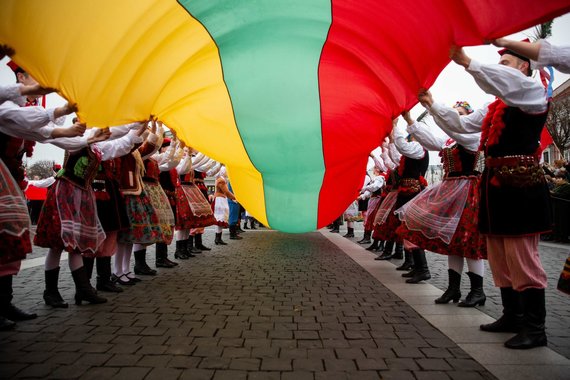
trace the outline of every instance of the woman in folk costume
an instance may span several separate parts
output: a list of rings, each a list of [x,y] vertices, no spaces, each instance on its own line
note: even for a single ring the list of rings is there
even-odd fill
[[[152,155],[157,149],[159,138],[156,134],[156,123],[153,122],[151,131],[146,131],[143,135],[144,143],[129,153],[123,156],[117,161],[119,166],[119,183],[129,221],[129,228],[119,232],[117,253],[115,257],[115,280],[122,285],[133,285],[139,281],[130,270],[130,261],[134,243],[138,245],[134,248],[138,251],[141,247],[163,241],[164,235],[157,212],[153,206],[151,199],[144,186],[143,179],[145,168],[144,160]],[[146,263],[143,255],[137,254],[139,261],[139,266]],[[143,249],[142,253],[147,254]]]
[[[400,179],[398,185],[398,190],[397,198],[391,210],[386,222],[390,229],[390,231],[398,240],[403,241],[396,231],[401,223],[399,219],[394,212],[411,200],[427,186],[424,175],[429,165],[429,154],[425,148],[411,136],[406,137],[407,135],[404,127],[396,124],[392,132],[392,138],[397,149],[402,155],[398,170]],[[405,281],[408,283],[416,283],[431,278],[425,255],[425,251],[421,248],[408,241],[403,240],[406,261],[413,261],[413,267],[411,271],[402,275],[404,277],[410,277]]]
[[[215,177],[222,167],[220,163],[213,161],[216,163],[214,165],[208,164],[204,164],[194,168],[194,183],[203,195],[205,200],[209,205],[208,196],[208,189],[205,184],[204,179],[207,177]],[[190,235],[194,236],[195,244],[195,248],[202,251],[210,251],[212,248],[206,247],[203,243],[202,238],[204,231],[204,227],[198,227],[190,229]],[[215,217],[213,223],[211,224],[215,224]]]
[[[228,227],[229,215],[229,209],[228,198],[235,200],[234,194],[229,191],[227,184],[227,175],[226,168],[222,167],[219,172],[215,184],[215,190],[213,206],[217,226],[215,242],[216,245],[227,245],[222,239],[222,234],[223,228]]]
[[[18,321],[36,318],[37,314],[25,312],[12,304],[13,294],[12,280],[14,276],[18,274],[22,261],[32,250],[30,238],[30,220],[22,189],[25,185],[22,167],[22,159],[24,152],[24,137],[31,140],[38,141],[61,134],[69,136],[75,136],[83,133],[85,127],[80,125],[69,128],[57,128],[46,125],[58,116],[59,110],[46,110],[40,107],[21,108],[16,117],[10,116],[3,111],[0,115],[0,243],[0,331],[13,329]],[[52,92],[35,84],[25,85],[19,83],[8,86],[0,86],[0,104],[10,101],[16,104],[20,102],[20,97],[40,95]],[[0,45],[0,59],[10,50]],[[73,108],[66,105],[60,110],[73,112]],[[61,116],[68,113],[64,111]]]
[[[359,199],[369,199],[364,221],[364,237],[357,243],[362,244],[370,244],[372,240],[370,240],[373,228],[373,224],[381,199],[382,190],[385,184],[385,178],[383,174],[386,170],[383,161],[371,153],[370,156],[374,160],[375,164],[373,171],[374,176],[367,185],[362,188]],[[376,240],[376,245],[373,249],[378,249],[378,243]]]
[[[398,196],[398,186],[400,178],[398,167],[402,160],[402,156],[394,144],[388,140],[383,143],[383,149],[382,156],[384,161],[390,172],[386,181],[385,189],[382,194],[382,199],[374,220],[373,237],[374,241],[373,245],[366,250],[372,250],[374,245],[378,241],[384,241],[384,248],[376,248],[383,253],[374,260],[403,259],[403,242],[396,237],[395,230],[398,224],[396,218],[391,218],[393,208]],[[408,270],[412,267],[410,262],[405,262],[399,267],[396,268],[399,270]]]
[[[199,248],[194,246],[194,236],[190,234],[190,230],[194,228],[201,228],[215,224],[215,220],[210,205],[200,190],[194,183],[194,176],[193,161],[190,148],[185,150],[185,155],[179,164],[176,169],[179,176],[179,185],[176,189],[177,205],[176,246],[175,257],[182,259],[187,259],[203,251]],[[203,155],[198,153],[196,162],[202,161]]]
[[[429,187],[397,211],[403,223],[397,231],[398,235],[427,250],[448,256],[448,272],[449,278],[448,287],[442,296],[434,301],[439,305],[450,301],[458,302],[461,297],[460,286],[462,273],[465,259],[469,270],[467,274],[471,283],[471,290],[464,301],[458,304],[463,307],[472,307],[485,304],[486,299],[483,289],[484,261],[487,257],[485,239],[478,231],[479,187],[480,173],[477,169],[479,153],[478,152],[480,133],[455,133],[453,128],[448,128],[446,120],[434,115],[435,122],[447,135],[424,123],[415,122],[405,113],[408,126],[407,131],[411,134],[427,149],[440,152],[444,173],[443,181]],[[457,102],[455,108],[460,115],[466,115],[473,112],[468,102]]]
[[[34,244],[49,249],[45,264],[46,288],[44,292],[44,299],[47,305],[54,307],[67,307],[58,290],[59,266],[62,250],[69,252],[69,265],[76,288],[75,301],[79,306],[84,300],[90,303],[105,303],[106,299],[98,296],[91,287],[83,262],[82,255],[94,258],[106,237],[97,215],[95,194],[91,186],[102,162],[122,155],[131,150],[136,140],[136,133],[129,134],[117,140],[96,142],[110,137],[110,130],[96,130],[93,137],[84,142],[75,140],[57,144],[67,149],[63,169],[58,173],[57,182],[50,190],[39,219]]]
[[[156,152],[162,147],[163,135],[162,123],[153,121],[153,132],[158,138],[155,148],[151,153],[142,157],[145,168],[142,178],[143,187],[143,191],[150,201],[152,207],[157,216],[161,234],[157,243],[163,243],[167,245],[171,243],[173,236],[173,230],[175,222],[174,215],[167,196],[160,184],[159,179],[161,170],[159,166],[162,165],[169,169],[168,162],[174,159],[174,155],[176,151],[176,144],[162,153]],[[133,248],[135,259],[134,273],[138,275],[157,275],[156,270],[150,268],[146,262],[146,247],[149,243],[134,243]],[[158,127],[158,131],[154,132],[156,124]]]
[[[118,293],[123,291],[122,287],[117,286],[112,276],[111,257],[117,252],[117,240],[119,231],[128,228],[129,223],[122,197],[119,190],[117,164],[118,159],[103,161],[99,170],[96,175],[92,185],[96,200],[97,210],[97,215],[105,233],[106,237],[94,257],[84,255],[83,260],[88,279],[91,279],[94,265],[96,263],[97,270],[96,289],[100,291]],[[130,151],[135,144],[142,143],[142,134],[146,129],[145,123],[135,123],[111,128],[111,139],[118,138],[129,133],[132,137],[132,143],[126,151]]]

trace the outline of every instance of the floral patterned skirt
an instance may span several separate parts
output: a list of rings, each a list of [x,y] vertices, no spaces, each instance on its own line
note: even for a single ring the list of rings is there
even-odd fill
[[[458,192],[457,197],[462,196],[462,212],[454,232],[449,243],[444,242],[439,236],[435,238],[421,229],[410,229],[406,223],[402,223],[398,228],[396,232],[399,237],[407,240],[415,244],[424,249],[444,255],[453,255],[478,260],[487,258],[486,245],[486,238],[480,234],[478,229],[479,195],[479,180],[474,178],[467,181],[467,185],[462,192],[467,192],[461,196]],[[440,208],[433,206],[430,212],[435,215],[442,216],[447,213],[447,208]],[[452,203],[448,197],[446,204]],[[436,205],[440,202],[432,202]]]
[[[123,195],[126,211],[130,223],[129,229],[121,230],[118,237],[118,241],[122,243],[135,243],[148,245],[163,241],[163,233],[158,216],[153,206],[150,198],[143,188],[140,195]]]
[[[174,215],[167,196],[161,186],[157,183],[144,182],[144,189],[151,201],[151,203],[157,214],[162,232],[162,241],[167,244],[171,244],[173,237],[173,228],[175,224]]]
[[[59,249],[64,249],[69,252],[76,252],[90,257],[94,257],[98,249],[105,239],[105,234],[97,216],[95,195],[91,188],[83,189],[64,179],[58,179],[54,185],[50,187],[38,221],[34,244],[41,247]]]
[[[206,227],[216,223],[211,207],[198,187],[193,184],[184,184],[176,188],[177,203],[176,204],[176,229],[184,230],[188,229]]]
[[[4,264],[24,259],[28,253],[32,252],[32,247],[30,239],[30,219],[24,196],[19,187],[2,161],[0,159],[0,264]]]

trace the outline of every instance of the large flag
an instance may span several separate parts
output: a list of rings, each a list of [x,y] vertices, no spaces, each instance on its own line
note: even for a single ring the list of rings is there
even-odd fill
[[[36,0],[2,0],[0,19],[0,41],[16,49],[14,59],[44,85],[56,87],[65,98],[78,103],[80,118],[90,126],[113,126],[147,118],[154,114],[189,145],[226,164],[238,199],[261,223],[288,232],[305,232],[325,225],[340,215],[355,198],[363,181],[368,155],[390,131],[392,118],[414,105],[419,88],[429,88],[449,61],[448,54],[451,45],[477,45],[554,18],[570,10],[570,0],[435,0],[427,1],[331,0],[106,0],[90,1],[62,0],[40,3]]]

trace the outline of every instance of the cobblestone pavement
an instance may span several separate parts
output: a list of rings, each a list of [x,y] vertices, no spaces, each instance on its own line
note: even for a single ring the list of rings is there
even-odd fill
[[[493,379],[492,375],[319,233],[292,235],[269,231],[246,232],[242,241],[228,241],[229,245],[181,263],[178,268],[161,270],[158,276],[149,278],[120,294],[110,295],[107,304],[80,306],[70,305],[69,309],[50,309],[42,302],[43,268],[39,266],[23,270],[15,280],[15,304],[38,313],[38,319],[19,323],[16,331],[0,333],[0,378],[50,377],[55,378],[110,378],[115,376],[128,379],[324,379]],[[74,293],[69,271],[62,264],[61,291],[64,298],[71,301]],[[208,229],[205,241],[212,244],[213,231]]]
[[[557,290],[556,286],[566,258],[570,252],[570,244],[555,244],[540,242],[539,251],[542,263],[548,276],[548,287],[546,293],[547,315],[546,321],[548,340],[548,347],[566,357],[570,359],[570,297]],[[477,308],[483,312],[495,318],[499,318],[502,314],[502,307],[499,289],[494,287],[494,285],[488,264],[485,260],[486,274],[484,282],[484,288],[487,298],[486,304]],[[447,263],[447,256],[428,252],[427,257],[432,277],[428,282],[440,289],[445,290],[448,284]],[[469,293],[469,280],[465,273],[467,269],[466,264],[462,278],[461,291],[463,298]],[[350,240],[360,240],[363,231],[356,231],[356,237]],[[341,234],[345,233],[341,229]]]

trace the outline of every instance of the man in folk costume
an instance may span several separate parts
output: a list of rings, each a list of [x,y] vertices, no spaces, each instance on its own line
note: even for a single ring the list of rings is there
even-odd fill
[[[550,198],[543,172],[539,164],[540,152],[540,137],[547,117],[548,103],[545,90],[542,85],[530,77],[532,72],[529,59],[506,49],[501,50],[499,64],[482,64],[468,57],[462,49],[453,49],[451,58],[471,74],[481,89],[490,94],[497,96],[497,100],[488,106],[485,118],[465,116],[460,121],[465,130],[479,128],[482,134],[480,148],[485,153],[486,163],[481,182],[481,196],[479,218],[479,231],[487,236],[488,259],[496,286],[500,287],[504,310],[502,316],[496,322],[481,326],[482,330],[492,332],[518,332],[504,344],[507,348],[524,349],[547,345],[545,330],[545,292],[547,277],[539,259],[538,246],[540,234],[551,230],[551,213]]]
[[[438,127],[411,120],[409,113],[403,114],[408,124],[407,131],[428,150],[440,152],[444,173],[443,181],[428,187],[397,211],[398,215],[403,222],[397,230],[398,235],[429,251],[448,256],[449,286],[442,296],[435,300],[436,305],[450,302],[458,302],[461,297],[460,287],[461,277],[465,259],[469,270],[467,274],[471,283],[471,290],[465,299],[458,304],[462,307],[472,307],[484,304],[486,299],[483,289],[484,259],[486,259],[486,239],[478,233],[479,187],[480,174],[478,167],[480,133],[455,133],[445,117],[440,117],[438,110],[444,108],[449,113],[466,115],[473,112],[467,102],[458,102],[454,108],[439,105],[429,108]],[[421,102],[423,94],[419,98]]]
[[[38,317],[35,313],[28,313],[12,305],[13,293],[13,276],[18,274],[22,260],[32,249],[30,238],[30,220],[22,190],[25,186],[22,159],[26,152],[24,138],[43,140],[50,137],[81,135],[85,129],[84,125],[62,129],[46,125],[58,117],[73,112],[75,108],[67,106],[52,110],[35,107],[20,110],[16,104],[24,104],[23,96],[27,96],[30,103],[32,97],[47,94],[54,90],[42,88],[27,74],[11,61],[10,67],[14,70],[18,84],[0,87],[0,103],[3,107],[0,117],[0,278],[0,331],[15,328],[15,321],[28,320]],[[0,44],[0,59],[6,54],[13,54],[12,50]],[[4,102],[12,102],[13,106],[4,107]]]
[[[227,173],[224,166],[219,172],[215,182],[216,188],[215,190],[213,208],[217,226],[215,242],[216,245],[228,245],[222,239],[222,232],[224,227],[228,227],[229,216],[230,210],[228,202],[228,198],[234,200],[236,199],[233,193],[229,191],[227,183]]]

